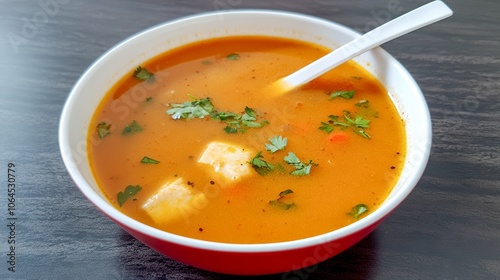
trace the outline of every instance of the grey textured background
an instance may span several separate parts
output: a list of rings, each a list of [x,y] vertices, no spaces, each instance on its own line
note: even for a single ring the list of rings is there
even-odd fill
[[[76,188],[65,170],[58,149],[58,124],[61,110],[72,86],[89,65],[109,48],[131,35],[151,26],[186,15],[223,8],[265,8],[300,12],[329,19],[364,32],[391,3],[396,3],[406,12],[429,1],[419,0],[343,0],[289,1],[211,0],[206,1],[58,0],[25,1],[19,0],[0,0],[0,279],[229,279],[233,277],[206,272],[181,264],[162,256],[135,240],[94,208]],[[312,268],[283,275],[255,277],[265,279],[500,279],[500,94],[500,2],[493,0],[448,0],[448,4],[456,12],[453,17],[389,43],[383,47],[401,61],[414,76],[424,92],[432,114],[434,138],[432,154],[426,172],[414,192],[376,231],[347,251]],[[17,186],[16,273],[7,272],[7,165],[10,161],[16,164]],[[22,39],[17,46],[11,42],[14,35]],[[43,7],[40,3],[52,3],[52,8]],[[38,20],[35,29],[28,26]]]

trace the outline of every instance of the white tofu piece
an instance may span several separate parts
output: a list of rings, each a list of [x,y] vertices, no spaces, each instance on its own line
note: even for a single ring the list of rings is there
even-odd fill
[[[159,190],[155,194],[150,197],[142,207],[156,223],[164,224],[182,217],[189,223],[189,216],[197,213],[205,207],[208,202],[207,199],[203,193],[193,194],[191,187],[186,184],[182,178],[179,178],[172,182],[168,182],[161,186]]]
[[[250,150],[231,144],[220,142],[211,142],[205,150],[198,161],[200,163],[211,165],[216,173],[229,182],[235,182],[239,180],[243,177],[251,174],[252,169],[248,161],[251,161],[253,154]]]

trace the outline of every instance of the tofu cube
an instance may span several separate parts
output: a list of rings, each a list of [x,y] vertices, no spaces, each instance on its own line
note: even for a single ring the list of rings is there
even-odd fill
[[[187,185],[182,178],[179,178],[172,182],[168,182],[161,186],[159,190],[155,194],[150,197],[142,207],[155,222],[160,224],[164,224],[182,217],[189,223],[189,216],[197,213],[205,207],[208,202],[204,194],[203,193],[193,194],[192,188]]]
[[[243,177],[251,174],[252,170],[249,161],[251,161],[253,153],[249,150],[235,145],[221,142],[211,142],[205,150],[198,161],[200,163],[211,165],[214,171],[227,181],[230,182],[234,182],[239,180]]]

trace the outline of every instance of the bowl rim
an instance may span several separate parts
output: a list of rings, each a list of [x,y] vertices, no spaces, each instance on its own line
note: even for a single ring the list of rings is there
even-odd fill
[[[405,187],[386,199],[377,209],[358,221],[344,227],[322,234],[296,240],[268,243],[260,243],[248,244],[207,241],[178,235],[157,229],[133,219],[121,212],[93,190],[75,165],[70,154],[71,149],[68,136],[70,129],[69,118],[71,114],[71,110],[76,104],[75,97],[83,86],[86,78],[105,58],[112,55],[115,50],[123,48],[128,44],[158,29],[173,25],[210,17],[228,15],[265,15],[297,19],[309,21],[335,28],[341,29],[347,35],[355,37],[360,36],[359,32],[336,22],[309,15],[286,11],[259,9],[239,9],[207,12],[182,17],[156,25],[134,34],[118,43],[96,59],[83,73],[73,87],[64,105],[60,119],[58,136],[61,155],[70,176],[78,188],[91,203],[107,216],[119,224],[151,237],[168,242],[184,246],[201,249],[215,251],[248,253],[284,251],[316,246],[349,236],[370,226],[382,220],[400,204],[413,190],[424,171],[430,154],[431,138],[431,123],[429,110],[422,92],[411,75],[397,60],[384,50],[379,47],[370,51],[381,57],[399,72],[406,76],[410,87],[419,95],[415,97],[424,105],[422,109],[426,114],[424,130],[428,141],[422,149],[422,156],[411,175],[404,183]]]

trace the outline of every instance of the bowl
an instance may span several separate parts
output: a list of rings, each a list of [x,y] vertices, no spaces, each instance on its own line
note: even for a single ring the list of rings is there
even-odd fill
[[[93,176],[87,157],[87,145],[93,145],[87,139],[90,120],[105,93],[124,75],[141,63],[173,48],[201,40],[219,37],[241,35],[260,35],[290,38],[310,42],[333,49],[359,36],[357,32],[336,23],[306,15],[280,11],[256,10],[236,10],[232,11],[220,11],[196,15],[165,23],[139,33],[118,44],[95,61],[85,72],[74,86],[66,102],[61,116],[59,134],[60,151],[68,172],[81,192],[103,213],[144,244],[172,259],[205,270],[227,274],[246,275],[259,275],[291,271],[314,265],[342,252],[372,232],[409,194],[416,185],[424,170],[429,156],[431,143],[431,124],[429,112],[422,93],[415,81],[400,63],[381,48],[377,48],[358,57],[354,60],[379,79],[386,88],[405,123],[407,139],[407,155],[401,175],[393,190],[379,208],[358,221],[340,229],[316,236],[292,241],[262,244],[235,244],[204,241],[176,235],[153,228],[127,216],[112,206],[101,192]]]

